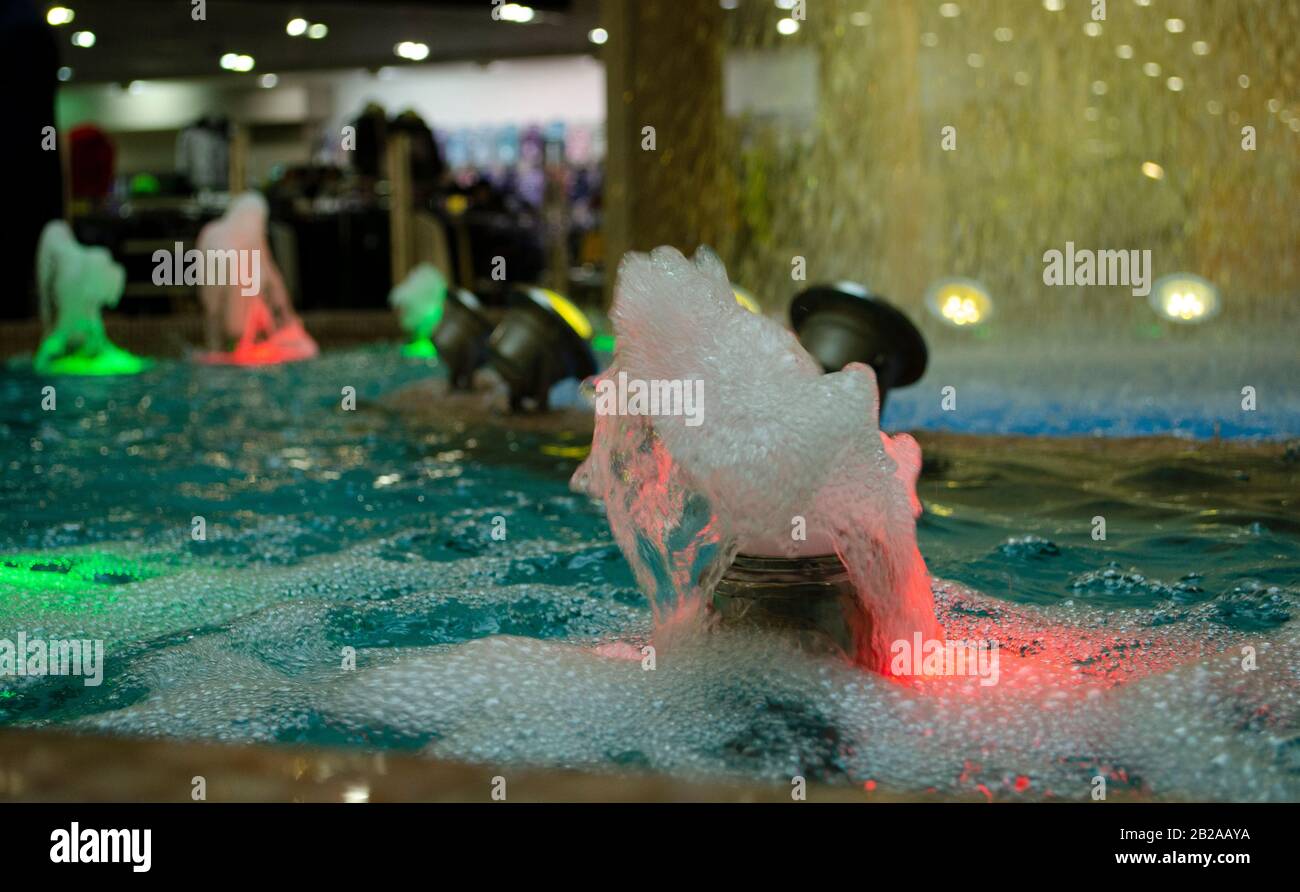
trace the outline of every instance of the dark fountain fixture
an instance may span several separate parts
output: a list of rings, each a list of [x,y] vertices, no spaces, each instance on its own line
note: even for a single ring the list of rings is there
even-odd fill
[[[438,355],[448,368],[450,388],[454,390],[470,390],[473,374],[486,360],[486,342],[493,328],[476,296],[464,288],[448,290],[442,321],[432,336]]]
[[[812,286],[796,296],[790,305],[790,320],[801,343],[827,373],[838,371],[851,362],[862,362],[872,367],[876,374],[882,411],[888,390],[914,384],[925,372],[928,356],[925,341],[910,319],[885,299],[851,281]]]
[[[529,409],[544,410],[548,408],[548,394],[553,385],[567,378],[575,378],[580,381],[597,372],[596,362],[589,341],[593,328],[586,315],[564,296],[545,288],[522,285],[509,291],[507,313],[488,339],[489,362],[509,386],[511,412]]]

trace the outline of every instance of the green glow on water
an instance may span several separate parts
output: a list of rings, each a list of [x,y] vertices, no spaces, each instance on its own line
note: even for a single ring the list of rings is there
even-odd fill
[[[436,360],[438,356],[438,352],[436,347],[428,337],[422,337],[403,345],[401,351],[403,355],[411,358],[428,359]]]
[[[43,374],[87,376],[117,376],[138,374],[152,366],[153,360],[137,356],[112,344],[108,344],[92,355],[75,353],[51,359],[38,358],[35,364],[36,371]],[[40,357],[47,347],[44,343],[36,355]]]
[[[0,591],[11,587],[23,594],[46,597],[50,607],[72,610],[118,601],[117,593],[110,593],[113,587],[154,577],[160,574],[139,561],[104,553],[51,556],[38,554],[21,554],[0,556]]]
[[[616,345],[616,339],[614,335],[610,334],[597,334],[591,340],[592,348],[598,352],[613,353]]]

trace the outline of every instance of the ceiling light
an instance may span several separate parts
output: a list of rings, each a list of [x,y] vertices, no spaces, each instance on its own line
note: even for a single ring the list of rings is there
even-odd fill
[[[536,14],[534,9],[528,6],[516,3],[507,3],[499,8],[499,16],[501,20],[514,23],[526,23],[530,22],[534,19]]]

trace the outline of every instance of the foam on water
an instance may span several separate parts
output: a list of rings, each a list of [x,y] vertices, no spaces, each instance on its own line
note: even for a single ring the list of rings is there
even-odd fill
[[[0,723],[170,738],[333,744],[420,752],[508,768],[529,765],[735,778],[788,785],[794,775],[891,792],[1088,800],[1102,776],[1109,794],[1220,800],[1300,800],[1300,637],[1294,576],[1300,552],[1285,506],[1210,516],[1168,500],[1169,515],[1130,514],[1100,550],[988,495],[950,514],[928,513],[920,533],[932,566],[994,594],[934,579],[935,612],[950,638],[1001,641],[999,684],[954,677],[907,686],[833,658],[798,652],[783,638],[682,625],[648,672],[640,650],[655,634],[653,618],[595,503],[566,490],[571,463],[545,457],[536,442],[497,431],[416,431],[372,402],[413,370],[393,351],[326,354],[313,366],[208,376],[174,363],[113,386],[92,379],[61,395],[57,414],[33,408],[34,377],[0,380],[6,523],[0,527],[0,636],[105,638],[104,684],[86,688],[78,678],[0,678]],[[685,533],[663,532],[674,543],[709,522],[698,498],[682,492]],[[338,412],[338,388],[353,383],[362,397],[357,413]],[[207,515],[209,541],[190,541],[190,517]],[[509,520],[507,539],[490,538],[493,516]],[[1238,532],[1249,516],[1278,531]],[[1045,501],[1078,493],[1054,481]],[[343,648],[356,649],[356,670],[343,666]],[[1249,645],[1257,669],[1242,668]],[[706,389],[706,426],[715,407]]]
[[[339,669],[337,632],[332,597],[300,599],[263,609],[218,632],[176,641],[131,664],[120,684],[132,702],[76,721],[83,727],[122,733],[237,740],[335,742],[422,750],[431,755],[501,765],[532,765],[599,770],[629,769],[786,782],[793,776],[899,792],[924,791],[996,798],[1089,798],[1102,777],[1109,795],[1264,800],[1300,797],[1300,753],[1295,733],[1300,697],[1294,672],[1275,670],[1298,655],[1293,631],[1256,644],[1265,671],[1243,674],[1235,647],[1245,638],[1196,623],[1160,626],[1154,611],[1043,610],[1010,606],[947,582],[936,589],[940,617],[963,634],[997,634],[1005,641],[999,685],[985,689],[972,679],[934,680],[921,687],[904,686],[837,660],[798,653],[782,637],[696,628],[682,630],[651,672],[643,669],[637,638],[625,638],[630,617],[603,611],[551,640],[500,633],[456,643],[363,648],[355,672]],[[392,615],[413,621],[448,612],[454,597],[469,598],[500,619],[521,605],[525,592],[469,582],[474,574],[454,572],[458,592],[418,591],[361,609],[392,629]],[[564,598],[560,589],[528,593],[535,598]],[[618,634],[631,647],[596,645]]]
[[[630,254],[621,262],[612,318],[618,346],[604,379],[703,381],[703,408],[698,426],[679,416],[598,414],[591,455],[574,476],[573,486],[605,501],[613,533],[643,587],[652,594],[661,619],[693,616],[738,552],[763,555],[838,554],[848,570],[870,626],[855,635],[859,663],[886,672],[891,641],[942,638],[934,615],[927,571],[916,544],[915,519],[921,507],[914,488],[920,468],[920,448],[906,433],[891,437],[878,430],[879,399],[873,370],[859,363],[826,375],[787,329],[739,307],[720,261],[705,248],[691,261],[670,247],[646,255]],[[805,524],[806,540],[793,535]]]

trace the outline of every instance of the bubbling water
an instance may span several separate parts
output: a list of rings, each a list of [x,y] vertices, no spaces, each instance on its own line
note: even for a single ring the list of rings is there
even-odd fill
[[[684,390],[702,381],[703,404],[696,416],[598,413],[591,454],[572,478],[573,487],[604,500],[613,535],[651,600],[659,630],[695,618],[737,553],[790,557],[835,552],[847,568],[861,607],[853,657],[862,665],[886,673],[892,641],[941,640],[927,569],[916,545],[915,523],[921,507],[915,489],[921,462],[919,446],[906,433],[890,437],[878,429],[879,400],[874,371],[859,363],[826,375],[788,330],[737,305],[723,265],[713,253],[702,247],[692,260],[665,246],[648,254],[630,254],[621,262],[612,317],[618,348],[602,380],[682,381]]]

